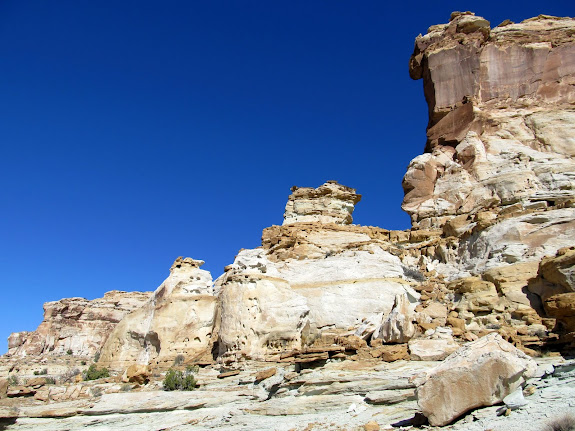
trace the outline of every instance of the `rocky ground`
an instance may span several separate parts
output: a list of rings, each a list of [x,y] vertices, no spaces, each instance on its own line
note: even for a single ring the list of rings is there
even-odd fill
[[[401,361],[379,364],[356,361],[330,361],[323,366],[295,371],[294,365],[272,367],[265,363],[248,363],[237,373],[224,378],[219,369],[212,367],[201,368],[197,373],[198,389],[191,391],[162,391],[160,382],[153,380],[145,386],[132,385],[128,388],[119,383],[104,380],[67,384],[68,388],[85,386],[90,394],[100,394],[58,402],[47,403],[30,397],[8,398],[0,401],[0,413],[4,418],[18,412],[18,419],[4,419],[2,426],[7,430],[61,430],[85,429],[102,430],[117,429],[144,430],[208,430],[215,429],[250,430],[355,430],[436,428],[408,423],[418,411],[413,377],[436,366],[438,362]],[[538,358],[536,375],[527,382],[524,392],[527,405],[506,413],[504,404],[479,409],[465,415],[454,424],[441,428],[446,430],[540,431],[551,421],[569,412],[575,413],[575,361],[558,357]],[[274,374],[261,381],[256,379],[271,374],[274,369]]]

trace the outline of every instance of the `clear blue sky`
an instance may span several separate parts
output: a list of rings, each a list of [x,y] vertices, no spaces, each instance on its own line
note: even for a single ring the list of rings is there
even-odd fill
[[[448,22],[451,10],[473,10],[496,25],[507,18],[518,21],[540,14],[575,15],[572,1],[522,2],[521,7],[505,2],[404,2],[324,0],[257,1],[37,0],[1,0],[0,5],[0,289],[0,352],[5,352],[8,333],[35,329],[42,319],[42,303],[72,296],[95,298],[110,290],[154,290],[168,273],[171,263],[179,254],[203,260],[215,279],[240,249],[259,246],[262,228],[282,222],[283,209],[292,185],[317,187],[330,178],[355,188],[364,196],[354,213],[355,223],[397,229],[409,228],[409,218],[401,210],[401,180],[409,161],[424,149],[427,113],[420,82],[410,81],[407,67],[415,36],[434,24]]]

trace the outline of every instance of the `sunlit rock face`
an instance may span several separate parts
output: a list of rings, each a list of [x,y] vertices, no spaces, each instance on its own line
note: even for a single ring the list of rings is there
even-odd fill
[[[403,181],[405,193],[403,209],[411,215],[413,223],[440,226],[455,215],[475,213],[483,209],[520,203],[526,205],[541,202],[552,205],[572,203],[575,196],[575,70],[575,19],[540,16],[518,24],[504,23],[492,29],[485,19],[469,14],[454,13],[449,23],[431,27],[426,35],[417,37],[410,63],[410,76],[415,79],[423,79],[424,91],[429,109],[426,152],[411,162]]]
[[[306,222],[314,222],[344,224],[351,224],[354,207],[361,199],[361,195],[356,194],[354,189],[339,184],[335,181],[329,181],[317,188],[303,187],[304,188],[294,187],[286,205],[284,216],[284,225],[293,223]]]
[[[20,332],[11,334],[8,341],[9,355],[16,357],[72,354],[79,356],[94,356],[101,348],[116,325],[125,315],[138,308],[150,297],[151,292],[130,292],[112,291],[106,293],[103,298],[89,300],[82,298],[68,298],[57,301],[44,303],[44,319],[35,332]]]
[[[101,352],[100,364],[117,368],[122,368],[134,363],[146,364],[171,365],[179,354],[187,360],[197,359],[210,355],[213,331],[216,317],[217,302],[213,292],[212,278],[209,272],[199,269],[204,261],[179,257],[172,266],[168,278],[163,282],[142,307],[125,317],[116,327],[108,339]]]
[[[405,268],[390,240],[390,231],[381,228],[347,225],[354,203],[360,199],[353,189],[334,183],[327,183],[317,189],[307,188],[296,189],[289,199],[286,209],[300,208],[296,214],[286,210],[286,220],[294,221],[280,226],[273,226],[264,230],[261,248],[241,251],[233,264],[226,268],[226,273],[215,282],[221,305],[221,322],[218,341],[220,355],[234,355],[238,357],[261,358],[318,343],[324,338],[333,340],[335,336],[355,334],[367,337],[380,328],[400,297],[402,302],[402,310],[412,314],[420,295],[411,287],[419,283],[406,275]],[[401,329],[401,338],[406,340],[414,334],[412,328]]]

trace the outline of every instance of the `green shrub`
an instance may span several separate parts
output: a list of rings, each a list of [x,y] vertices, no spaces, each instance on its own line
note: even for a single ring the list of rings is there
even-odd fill
[[[92,364],[83,374],[83,378],[85,381],[92,380],[109,377],[109,372],[107,368],[97,369],[96,365]]]
[[[45,380],[46,380],[46,384],[55,384],[56,382],[54,377],[46,377]]]
[[[73,353],[74,352],[70,349],[68,349],[66,353],[68,354],[66,355],[72,355]]]
[[[93,363],[97,363],[99,360],[101,355],[100,352],[97,352],[94,357],[93,361],[95,362]]]
[[[189,391],[193,390],[196,386],[196,381],[194,376],[190,373],[186,371],[184,374],[182,371],[177,370],[169,369],[166,373],[165,377],[163,381],[163,387],[165,391],[182,390]]]
[[[35,375],[46,375],[48,372],[47,368],[42,369],[44,370],[37,371],[37,370],[32,373]]]
[[[81,363],[81,365],[85,365],[88,363],[84,360],[82,360]]]

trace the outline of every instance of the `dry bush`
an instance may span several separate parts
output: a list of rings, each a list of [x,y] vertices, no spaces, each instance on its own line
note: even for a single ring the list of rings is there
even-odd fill
[[[575,417],[571,414],[566,414],[561,417],[550,422],[545,429],[545,431],[575,431]]]

